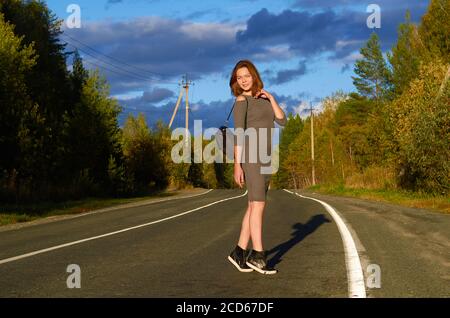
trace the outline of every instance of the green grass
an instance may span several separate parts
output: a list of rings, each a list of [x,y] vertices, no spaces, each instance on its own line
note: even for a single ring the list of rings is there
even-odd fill
[[[0,204],[0,226],[10,224],[26,222],[51,216],[62,215],[77,214],[93,210],[124,204],[137,202],[155,198],[169,197],[177,193],[171,193],[163,192],[152,195],[130,198],[88,198],[80,200],[66,201],[57,203],[53,202],[45,202],[33,204],[25,204],[21,205],[9,204]]]
[[[409,207],[420,208],[437,211],[444,213],[450,214],[450,198],[447,196],[422,193],[402,190],[382,189],[372,189],[350,188],[346,188],[342,185],[317,185],[308,188],[308,190],[319,192],[319,193],[336,195],[366,199],[397,204]]]

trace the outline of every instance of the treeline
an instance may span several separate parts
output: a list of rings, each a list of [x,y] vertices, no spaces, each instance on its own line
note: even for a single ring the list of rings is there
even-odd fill
[[[109,87],[104,78],[96,71],[87,71],[83,66],[82,60],[77,52],[66,53],[65,46],[58,39],[61,33],[61,23],[42,1],[1,0],[0,5],[0,147],[2,154],[0,158],[0,201],[5,202],[15,202],[74,199],[89,196],[124,196],[148,193],[169,187],[202,186],[211,187],[230,186],[224,176],[223,167],[190,165],[173,165],[169,154],[174,141],[170,140],[170,130],[160,122],[154,130],[148,128],[143,116],[128,118],[122,130],[119,126],[118,118],[121,108],[117,101],[109,96]],[[73,66],[69,71],[68,64]]]
[[[353,82],[357,91],[348,95],[338,92],[323,100],[323,112],[314,115],[315,167],[316,183],[359,188],[371,188],[375,189],[398,188],[431,193],[448,194],[450,187],[450,87],[449,83],[450,71],[450,2],[445,0],[432,0],[419,26],[410,22],[410,13],[406,13],[406,21],[398,27],[398,41],[384,59],[377,34],[373,33],[366,44],[360,51],[362,58],[355,63]],[[291,116],[282,133],[280,145],[280,172],[273,178],[278,187],[302,188],[312,185],[312,165],[310,136],[311,120]]]

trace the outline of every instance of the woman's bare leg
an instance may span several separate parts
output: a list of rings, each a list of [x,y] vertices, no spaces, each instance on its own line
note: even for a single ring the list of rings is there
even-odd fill
[[[262,230],[263,214],[265,206],[265,201],[254,201],[251,203],[250,220],[250,238],[251,236],[253,250],[259,251],[263,251],[262,234]]]
[[[238,244],[243,250],[247,249],[250,238],[251,237],[250,232],[250,216],[251,210],[252,208],[251,203],[249,200],[247,210],[243,218],[242,222],[240,235],[239,239]]]

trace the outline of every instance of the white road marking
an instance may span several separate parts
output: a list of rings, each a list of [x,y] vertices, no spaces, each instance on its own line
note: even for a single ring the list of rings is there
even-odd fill
[[[208,189],[210,190],[198,194],[187,196],[173,197],[172,199],[171,197],[163,199],[153,201],[143,202],[138,202],[128,203],[112,207],[105,208],[87,212],[85,213],[70,216],[71,218],[75,218],[99,213],[112,211],[115,210],[124,209],[149,205],[156,203],[182,199],[190,198],[199,196],[204,195],[214,190],[215,189]]]
[[[85,242],[94,240],[114,235],[125,232],[144,227],[162,222],[185,215],[199,210],[222,202],[242,197],[247,194],[247,189],[244,194],[224,199],[219,200],[203,206],[193,209],[168,217],[162,219],[147,223],[135,226],[112,232],[101,235],[80,240],[47,248],[24,254],[6,259],[0,260],[0,265],[37,255],[70,246],[80,244]]]
[[[56,215],[32,221],[7,225],[0,227],[0,232],[4,231],[8,231],[10,229],[19,229],[37,225],[46,224],[53,222],[63,221],[95,214],[113,211],[123,209],[146,206],[157,203],[189,198],[195,197],[207,194],[215,189],[210,189],[206,191],[199,194],[189,195],[190,196],[171,197],[154,201],[151,199],[143,201],[121,204],[116,206],[104,208],[77,214]]]
[[[297,193],[285,189],[283,190],[289,193],[294,194],[300,197],[313,200],[321,203],[332,217],[336,223],[340,232],[344,247],[348,282],[349,296],[351,298],[366,298],[366,292],[362,268],[356,246],[350,232],[342,219],[336,211],[330,205],[323,201],[313,198],[301,195]]]

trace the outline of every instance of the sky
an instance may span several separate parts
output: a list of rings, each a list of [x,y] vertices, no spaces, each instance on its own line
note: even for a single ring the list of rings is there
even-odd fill
[[[354,63],[360,56],[359,51],[374,31],[378,34],[383,52],[388,52],[396,42],[398,24],[404,21],[406,10],[410,9],[413,22],[419,23],[429,4],[428,0],[231,0],[224,1],[205,0],[46,0],[48,7],[63,21],[61,41],[68,43],[67,50],[78,49],[87,69],[99,69],[111,86],[111,96],[118,99],[123,111],[119,118],[120,125],[129,114],[144,113],[148,122],[152,126],[160,119],[168,123],[179,95],[184,74],[191,83],[189,91],[190,121],[197,119],[203,119],[203,128],[223,125],[234,100],[229,87],[229,79],[234,66],[240,59],[249,59],[254,63],[261,75],[266,90],[272,94],[287,113],[307,115],[308,103],[312,102],[314,107],[320,107],[320,100],[339,90],[347,93],[355,90],[352,81]],[[377,4],[380,9],[381,28],[369,28],[366,21],[373,12],[367,9],[370,4]],[[179,127],[184,125],[185,95],[173,125]],[[73,28],[73,19],[72,3],[80,8],[80,25]]]

